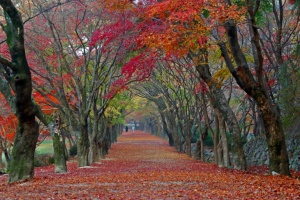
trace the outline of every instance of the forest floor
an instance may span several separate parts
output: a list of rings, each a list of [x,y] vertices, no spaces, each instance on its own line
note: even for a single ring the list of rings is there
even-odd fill
[[[187,155],[177,152],[164,140],[155,136],[139,131],[135,131],[135,135],[130,132],[124,133],[119,137],[118,142],[113,144],[107,157],[103,160],[88,167],[81,168],[77,168],[77,163],[73,161],[68,162],[68,172],[64,174],[55,174],[53,165],[45,167],[40,167],[35,169],[35,178],[31,181],[15,184],[7,184],[7,175],[0,176],[0,199],[118,199],[256,199],[300,199],[300,182],[298,179],[281,176],[275,176],[267,175],[266,168],[251,168],[247,171],[240,171],[220,168],[213,164],[205,163],[191,159]]]

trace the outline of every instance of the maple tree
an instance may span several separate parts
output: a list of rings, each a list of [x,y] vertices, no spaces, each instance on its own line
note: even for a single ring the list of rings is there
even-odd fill
[[[185,2],[179,0],[151,1],[110,1],[106,0],[92,1],[69,1],[56,3],[31,1],[22,2],[17,6],[23,16],[27,17],[25,28],[26,60],[23,42],[23,23],[19,14],[15,18],[9,15],[17,13],[11,1],[1,1],[4,16],[10,16],[2,19],[0,70],[0,89],[18,119],[20,127],[30,120],[32,137],[23,141],[30,142],[30,158],[39,131],[33,122],[36,115],[53,132],[50,126],[54,124],[54,144],[63,163],[62,171],[66,171],[65,148],[65,133],[76,140],[78,151],[78,166],[85,166],[98,161],[106,155],[110,147],[121,131],[127,110],[144,107],[145,103],[131,108],[119,104],[130,101],[139,104],[139,98],[130,99],[120,92],[131,88],[157,105],[151,109],[159,111],[142,110],[127,116],[140,120],[146,130],[154,134],[159,134],[164,131],[168,136],[170,145],[191,156],[191,141],[197,130],[200,135],[197,145],[199,156],[203,161],[204,140],[209,131],[213,135],[215,164],[230,167],[229,151],[226,130],[230,132],[232,143],[232,162],[235,169],[246,169],[246,164],[241,135],[246,136],[252,128],[256,135],[266,133],[270,155],[270,171],[290,176],[284,134],[279,111],[283,111],[285,122],[297,118],[298,109],[289,112],[289,103],[295,105],[299,97],[297,84],[299,71],[297,64],[299,55],[298,50],[299,11],[295,2],[286,2],[245,1],[205,1],[193,0]],[[9,182],[19,181],[33,176],[31,157],[26,174],[16,177],[13,171],[21,170],[16,168],[11,171]],[[1,119],[2,132],[3,138],[11,140],[9,127],[15,124]],[[25,76],[26,84],[18,84],[14,78],[20,79],[19,72]],[[16,144],[14,149],[18,149],[20,134],[16,133]],[[17,154],[18,150],[13,151],[13,161],[15,166]],[[5,12],[8,4],[14,13]],[[12,40],[13,33],[17,33],[17,40]],[[31,79],[35,91],[31,94]],[[22,28],[21,34],[15,29]],[[32,79],[29,70],[29,65],[32,72]],[[31,95],[36,99],[32,103]],[[243,92],[234,85],[239,85]],[[24,66],[23,71],[18,66]]]
[[[35,107],[31,100],[32,90],[31,74],[30,72],[28,63],[25,55],[24,38],[24,30],[22,18],[18,10],[10,0],[6,0],[0,2],[5,19],[1,21],[2,34],[4,31],[6,38],[5,42],[6,46],[4,48],[9,50],[6,55],[1,55],[0,60],[1,65],[0,66],[2,72],[6,72],[5,77],[1,76],[2,82],[5,82],[1,89],[2,93],[10,104],[18,119],[18,126],[16,130],[16,136],[14,141],[14,145],[12,153],[12,157],[9,168],[9,182],[21,181],[27,179],[32,179],[34,171],[33,166],[33,160],[35,148],[39,133],[38,132],[38,125],[35,119]],[[11,89],[14,91],[14,98],[8,98],[12,96]]]
[[[240,87],[255,100],[260,111],[264,123],[266,138],[267,138],[270,155],[270,171],[288,175],[290,175],[288,158],[286,145],[285,142],[285,138],[279,111],[279,107],[275,105],[276,102],[272,101],[272,96],[267,89],[264,72],[263,53],[260,41],[260,33],[257,26],[257,21],[255,17],[261,5],[260,2],[254,3],[250,1],[246,1],[247,11],[250,17],[249,26],[251,40],[252,50],[254,61],[254,66],[255,76],[251,72],[251,68],[246,59],[245,54],[242,50],[238,42],[239,38],[237,31],[237,24],[231,20],[225,21],[225,27],[228,37],[228,41],[231,52],[235,62],[238,67],[234,69],[233,64],[230,60],[225,58],[227,65]],[[276,35],[280,38],[278,42],[280,43],[281,39],[281,27]],[[279,9],[283,8],[282,2],[280,2]],[[223,48],[223,53],[226,54],[226,49]],[[280,12],[280,17],[282,20],[282,12]],[[276,2],[272,2],[274,8]]]
[[[233,144],[233,151],[238,158],[235,162],[235,168],[246,169],[246,164],[245,157],[242,146],[241,133],[238,123],[234,114],[229,106],[223,93],[218,87],[217,82],[213,82],[206,59],[208,43],[208,36],[211,27],[205,24],[208,20],[201,17],[198,13],[202,10],[209,13],[213,13],[214,20],[208,23],[223,22],[228,18],[240,21],[246,18],[244,16],[245,9],[240,9],[237,5],[227,6],[223,3],[217,6],[213,3],[207,4],[203,2],[193,1],[188,1],[184,7],[181,1],[165,1],[161,2],[149,2],[136,5],[136,12],[141,20],[137,24],[135,28],[139,34],[136,37],[136,46],[144,52],[156,52],[154,55],[161,56],[161,51],[165,53],[163,56],[169,57],[171,55],[182,57],[188,54],[192,59],[201,77],[209,86],[214,95],[214,99],[220,102],[213,105],[218,107],[225,118],[229,128],[235,138]],[[127,64],[136,70],[136,66],[132,62],[136,61],[133,59]],[[147,64],[138,68],[147,68]],[[221,13],[222,15],[217,15],[214,13]],[[149,67],[150,70],[154,67]],[[192,13],[188,15],[185,13]],[[184,12],[188,10],[190,12]]]
[[[284,17],[285,13],[291,13],[291,8],[287,6],[282,2],[278,5],[273,1],[269,4],[259,1],[255,3],[251,1],[240,2],[240,3],[229,1],[192,1],[186,2],[182,7],[182,1],[146,1],[136,5],[138,11],[143,11],[138,14],[139,20],[136,27],[140,30],[136,40],[137,46],[144,50],[147,46],[147,51],[152,50],[165,54],[166,57],[173,55],[183,57],[187,55],[193,62],[201,77],[208,85],[215,96],[215,100],[219,100],[219,104],[218,108],[225,119],[229,129],[234,136],[233,147],[238,156],[237,168],[245,169],[245,158],[242,147],[241,134],[236,117],[225,101],[224,95],[218,90],[219,84],[209,72],[208,55],[210,51],[219,48],[221,52],[227,68],[235,79],[237,83],[250,97],[254,99],[260,112],[260,116],[264,124],[264,130],[267,137],[270,154],[270,171],[278,172],[289,176],[288,160],[285,143],[285,140],[278,107],[269,89],[274,86],[275,80],[269,78],[266,72],[267,66],[263,60],[263,56],[267,57],[272,65],[273,54],[279,67],[284,60],[282,54],[284,47],[282,44],[286,44],[294,34],[298,23],[294,23],[293,28],[288,28],[284,31]],[[277,27],[275,36],[270,33],[264,35],[258,30],[258,26],[262,26],[266,24],[270,27],[271,19]],[[260,43],[264,43],[266,37],[272,51],[263,51]],[[263,19],[266,16],[272,18],[264,24]],[[128,5],[121,7],[117,6],[113,9],[126,9]],[[248,49],[250,53],[248,56],[243,48]],[[238,28],[245,34],[242,35],[237,32]],[[245,37],[253,39],[249,40],[240,40]],[[246,18],[250,16],[251,19],[245,22]],[[283,37],[283,32],[287,32],[286,37]],[[268,14],[269,10],[272,10],[272,15]],[[293,20],[297,22],[297,14]],[[249,29],[248,33],[243,31]],[[278,147],[281,151],[277,151]]]
[[[93,134],[99,134],[98,124],[107,106],[109,99],[104,99],[108,89],[118,72],[119,68],[115,66],[120,56],[122,56],[122,44],[117,41],[113,44],[117,46],[108,46],[104,40],[100,42],[93,42],[92,32],[99,29],[104,30],[98,34],[110,35],[112,30],[108,28],[101,29],[109,18],[109,13],[98,7],[97,1],[90,1],[83,4],[75,1],[61,4],[45,13],[36,17],[31,21],[27,23],[27,43],[32,64],[34,86],[37,91],[45,97],[50,94],[59,101],[57,103],[48,98],[52,106],[58,108],[63,118],[70,123],[71,131],[76,133],[77,144],[78,152],[79,166],[85,166],[89,164],[88,155],[89,134],[88,130],[93,130]],[[91,116],[91,112],[93,112],[93,125],[87,121]],[[43,7],[41,7],[39,12],[43,12]],[[90,125],[95,127],[93,129],[89,129]],[[48,5],[40,5],[46,8]],[[98,142],[93,139],[90,141]],[[38,36],[39,40],[35,40]]]

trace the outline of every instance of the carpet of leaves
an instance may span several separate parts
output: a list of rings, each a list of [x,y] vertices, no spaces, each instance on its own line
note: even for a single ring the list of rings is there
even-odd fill
[[[187,155],[176,152],[173,148],[168,146],[167,142],[157,137],[137,130],[135,134],[129,133],[123,133],[118,142],[112,145],[108,156],[100,162],[84,168],[78,168],[75,161],[68,162],[68,172],[64,174],[54,174],[54,166],[35,168],[35,178],[31,181],[15,184],[7,184],[7,175],[0,176],[0,199],[96,199],[213,199],[296,199],[300,198],[300,181],[295,178],[267,175],[267,168],[250,168],[250,171],[239,171],[221,168],[213,164],[205,163],[191,159]]]

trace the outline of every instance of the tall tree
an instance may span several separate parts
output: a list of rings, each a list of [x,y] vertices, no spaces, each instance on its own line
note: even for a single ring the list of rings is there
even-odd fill
[[[15,101],[8,98],[8,95],[4,94],[10,104],[15,104],[15,113],[18,119],[18,125],[12,153],[12,158],[9,167],[9,175],[8,182],[15,182],[27,180],[32,178],[34,174],[34,154],[38,137],[38,125],[34,118],[36,113],[34,104],[32,102],[32,83],[30,69],[26,58],[24,44],[24,31],[22,17],[20,13],[16,8],[13,2],[9,0],[2,0],[0,4],[3,10],[6,24],[1,23],[1,26],[6,35],[6,44],[8,45],[10,57],[0,57],[0,67],[6,71],[5,77],[6,79],[6,84],[10,84],[15,94]]]
[[[251,72],[251,68],[248,63],[244,52],[243,52],[239,42],[238,28],[236,24],[233,20],[226,20],[225,27],[228,38],[228,43],[233,57],[237,67],[235,68],[231,60],[227,57],[227,53],[225,47],[222,47],[224,57],[226,61],[227,65],[240,87],[255,100],[262,116],[265,127],[265,132],[269,149],[270,160],[269,167],[270,171],[286,175],[290,175],[289,167],[289,163],[284,133],[280,116],[279,108],[272,99],[272,97],[267,88],[266,82],[266,78],[264,74],[263,51],[260,42],[260,35],[256,19],[256,15],[261,4],[261,1],[254,1],[247,0],[246,5],[248,13],[249,29],[251,41],[252,52],[254,60],[254,65],[255,75]],[[227,0],[228,5],[232,5],[231,1]],[[273,0],[273,6],[276,7],[277,5]]]
[[[106,45],[106,37],[112,37],[107,40],[114,39],[111,34],[113,27],[115,32],[122,29],[122,25],[104,28],[107,20],[110,15],[101,7],[94,6],[98,3],[94,1],[88,1],[84,4],[80,2],[70,2],[60,5],[37,17],[28,25],[27,44],[30,50],[32,60],[35,89],[45,96],[50,93],[59,100],[59,104],[52,105],[59,108],[64,117],[72,127],[77,139],[78,157],[78,166],[85,166],[89,164],[88,158],[89,152],[89,131],[98,131],[97,126],[92,129],[91,122],[95,119],[95,126],[104,112],[107,101],[100,100],[109,87],[114,77],[119,70],[116,64],[120,55],[123,55],[121,51],[122,44],[122,40],[120,39],[112,45]],[[94,31],[104,39],[100,42],[94,42],[92,35]],[[35,5],[43,12],[43,5]],[[94,110],[94,116],[91,118],[91,110]],[[39,41],[35,40],[38,36]],[[111,19],[115,18],[111,15]]]

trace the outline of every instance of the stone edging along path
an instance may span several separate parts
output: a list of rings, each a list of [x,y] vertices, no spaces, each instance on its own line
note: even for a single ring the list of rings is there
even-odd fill
[[[300,195],[300,184],[299,180],[287,177],[254,174],[247,172],[226,169],[220,168],[213,164],[196,161],[190,158],[186,154],[176,152],[173,147],[169,147],[167,142],[157,137],[141,131],[135,131],[135,135],[130,132],[122,134],[117,143],[113,144],[108,156],[103,160],[88,167],[81,168],[77,168],[77,162],[68,162],[68,173],[64,174],[55,174],[52,166],[36,168],[34,180],[18,184],[7,185],[6,181],[7,177],[3,176],[0,177],[0,199],[297,199]]]

